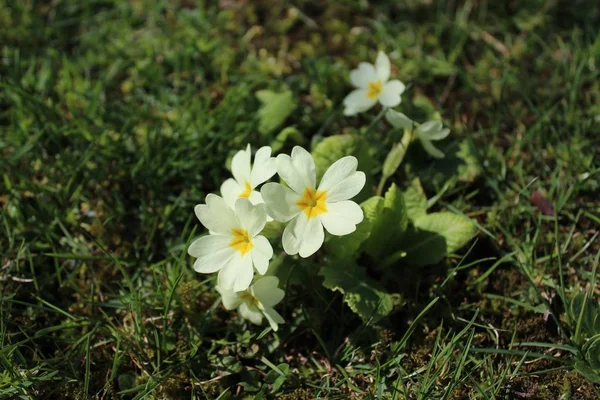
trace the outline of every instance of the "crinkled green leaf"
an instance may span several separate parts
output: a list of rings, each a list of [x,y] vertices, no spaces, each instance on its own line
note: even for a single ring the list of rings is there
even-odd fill
[[[316,144],[311,152],[314,159],[317,173],[317,178],[320,179],[331,164],[345,156],[353,156],[357,158],[358,162],[358,170],[363,171],[366,175],[366,183],[361,193],[353,200],[358,201],[364,200],[371,191],[372,181],[372,172],[374,165],[374,161],[369,151],[369,144],[362,136],[356,135],[344,134],[342,135],[336,135],[325,138]]]
[[[326,242],[325,246],[330,256],[337,259],[342,258],[349,258],[358,251],[362,243],[370,236],[374,223],[384,208],[384,199],[379,196],[374,196],[360,204],[364,214],[364,219],[357,227],[356,231],[348,235],[342,236],[330,236]]]
[[[442,260],[445,256],[454,252],[462,247],[470,241],[476,233],[476,229],[472,222],[465,218],[449,212],[441,212],[424,215],[414,221],[414,228],[408,231],[404,238],[402,248],[406,253],[404,260],[409,263],[419,266],[434,264]]]
[[[403,234],[407,227],[408,223],[408,217],[402,194],[396,185],[392,184],[386,193],[382,211],[376,221],[374,222],[372,230],[368,240],[365,244],[365,249],[370,256],[379,257],[397,250],[400,246],[399,239]]]
[[[331,290],[338,291],[344,294],[344,300],[353,311],[366,321],[372,318],[376,321],[386,316],[392,311],[394,304],[394,296],[385,292],[379,284],[366,276],[365,271],[352,260],[342,260],[320,269],[319,274],[324,277],[323,285]]]
[[[419,179],[415,177],[412,181],[410,185],[403,193],[404,200],[408,216],[411,221],[414,221],[420,217],[426,215],[427,203],[427,199]]]
[[[286,127],[280,131],[270,145],[273,153],[275,154],[281,150],[287,142],[291,142],[294,144],[302,144],[304,138],[300,132],[297,128],[292,126],[293,127]]]
[[[585,356],[586,360],[592,369],[600,376],[600,332],[598,334],[592,337],[584,347],[585,351]]]
[[[590,381],[595,383],[600,384],[600,372],[594,370],[587,362],[583,361],[577,361],[574,365],[574,369],[581,375]]]
[[[261,90],[256,92],[256,96],[262,104],[262,106],[258,112],[259,120],[259,124],[258,129],[261,134],[268,135],[281,125],[294,110],[297,105],[292,92],[288,90],[278,93],[268,90]]]

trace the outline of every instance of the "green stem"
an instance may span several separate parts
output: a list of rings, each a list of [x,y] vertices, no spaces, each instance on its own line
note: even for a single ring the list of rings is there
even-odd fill
[[[412,131],[413,130],[405,129],[402,137],[399,143],[396,144],[392,149],[386,158],[382,172],[382,176],[378,185],[376,194],[380,196],[382,193],[386,182],[389,177],[393,175],[401,164],[406,154],[408,147],[414,138]]]
[[[405,257],[406,257],[406,251],[402,250],[401,250],[392,254],[384,260],[380,267],[384,268],[389,267],[401,259]]]
[[[382,109],[380,112],[372,122],[370,123],[365,132],[364,135],[367,135],[371,130],[385,115],[388,109],[388,107],[382,107]]]

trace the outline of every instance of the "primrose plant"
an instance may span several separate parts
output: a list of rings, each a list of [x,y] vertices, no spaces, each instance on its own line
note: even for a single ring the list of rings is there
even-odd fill
[[[270,157],[271,149],[264,146],[256,152],[254,167],[250,165],[251,153],[249,145],[246,150],[241,150],[233,157],[232,166],[233,179],[229,179],[220,187],[224,198],[209,193],[204,204],[195,206],[196,216],[210,233],[194,241],[188,248],[188,254],[196,258],[194,269],[201,273],[213,273],[218,271],[217,290],[221,295],[225,309],[238,309],[240,316],[258,325],[265,317],[274,331],[284,319],[272,308],[284,298],[284,291],[278,288],[278,278],[270,276],[254,279],[255,270],[261,275],[266,275],[273,253],[273,248],[267,239],[260,234],[266,225],[268,216],[279,221],[288,223],[284,230],[282,241],[284,251],[291,256],[297,254],[305,258],[317,252],[324,242],[324,229],[333,235],[342,236],[352,233],[363,219],[363,212],[360,206],[349,200],[360,192],[365,184],[365,174],[357,170],[358,160],[352,156],[343,157],[329,168],[317,187],[315,163],[310,153],[298,146],[293,148],[291,155],[281,154],[276,158]],[[260,193],[253,189],[273,176],[276,172],[288,186],[277,183],[269,183],[263,186]]]
[[[283,299],[286,293],[279,286],[276,265],[297,260],[310,271],[316,271],[325,288],[342,293],[349,308],[365,321],[375,321],[387,315],[401,303],[401,294],[388,292],[386,284],[390,280],[403,280],[401,276],[393,277],[398,263],[417,267],[436,263],[466,244],[475,234],[474,224],[466,217],[448,212],[428,213],[426,195],[417,178],[403,192],[393,183],[382,196],[386,181],[394,175],[412,141],[418,141],[432,158],[441,158],[445,155],[431,143],[446,138],[450,132],[438,120],[418,124],[404,114],[390,108],[400,105],[405,86],[400,80],[391,79],[390,59],[379,51],[375,65],[363,63],[349,74],[355,89],[343,101],[345,115],[351,116],[368,110],[379,102],[384,109],[377,118],[384,117],[392,127],[404,131],[402,140],[394,145],[379,169],[366,135],[332,135],[318,142],[310,152],[300,146],[293,147],[291,153],[272,156],[272,148],[264,145],[253,154],[250,145],[233,156],[231,164],[232,177],[224,181],[220,188],[221,196],[208,194],[204,203],[195,207],[196,216],[208,232],[191,243],[187,253],[195,258],[193,270],[205,274],[217,273],[216,288],[225,309],[238,311],[240,317],[258,325],[266,321],[275,332],[285,319],[274,309]],[[282,123],[295,106],[289,91],[282,94],[261,95],[263,107],[259,114],[262,135]],[[287,127],[275,140],[273,147],[282,148],[281,144],[295,128]],[[374,171],[380,174],[380,183],[374,191]],[[301,286],[306,280],[298,279],[292,284]],[[368,276],[383,276],[381,283]],[[286,103],[288,114],[280,115]],[[266,182],[277,176],[280,182]],[[371,269],[378,269],[375,274],[368,274]],[[278,256],[274,263],[274,247]],[[352,199],[360,198],[360,204]]]

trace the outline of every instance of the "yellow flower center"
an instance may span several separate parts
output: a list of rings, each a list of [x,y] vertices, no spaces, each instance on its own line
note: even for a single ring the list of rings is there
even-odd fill
[[[243,256],[253,248],[253,245],[250,237],[247,231],[242,229],[231,229],[234,237],[232,241],[229,245],[229,247],[233,248],[239,251],[241,254]]]
[[[380,81],[375,81],[373,82],[369,82],[368,86],[367,97],[369,99],[375,99],[379,97],[381,90],[382,92],[383,83]]]
[[[259,302],[257,298],[251,293],[249,291],[245,291],[240,294],[240,299],[245,302],[251,307],[255,307],[258,306]]]
[[[301,208],[308,218],[308,219],[312,219],[311,218],[327,212],[326,200],[327,196],[327,191],[317,191],[314,189],[306,187],[304,193],[296,205]]]
[[[250,194],[251,196],[252,188],[249,182],[247,181],[245,181],[245,190],[239,194],[239,198],[249,198]]]

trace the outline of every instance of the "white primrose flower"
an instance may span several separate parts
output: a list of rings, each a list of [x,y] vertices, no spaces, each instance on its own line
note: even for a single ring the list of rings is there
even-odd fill
[[[439,159],[444,158],[444,153],[433,145],[431,142],[442,140],[448,136],[450,132],[448,128],[443,128],[443,124],[438,121],[428,121],[413,128],[416,124],[404,114],[393,110],[388,110],[386,114],[387,121],[394,127],[412,130],[421,143],[426,152],[433,157]]]
[[[401,103],[401,94],[405,91],[405,86],[400,80],[389,80],[391,69],[389,59],[386,54],[380,51],[378,54],[375,65],[365,62],[361,62],[358,68],[351,71],[350,75],[350,79],[352,83],[357,89],[348,94],[343,102],[345,107],[344,111],[344,115],[349,116],[354,115],[367,110],[374,106],[378,101],[383,107],[395,107]]]
[[[278,288],[279,281],[277,277],[271,276],[265,276],[257,279],[247,290],[239,292],[234,292],[217,286],[217,290],[221,295],[221,299],[224,307],[228,310],[232,310],[237,308],[241,317],[255,324],[260,325],[264,316],[274,331],[278,331],[278,325],[285,322],[279,313],[272,308],[281,301],[286,293],[283,290]]]
[[[331,165],[324,174],[319,185],[316,184],[316,171],[313,157],[304,149],[296,145],[292,151],[291,156],[282,154],[276,158],[277,172],[289,187],[276,183],[267,183],[261,189],[261,193],[267,207],[267,212],[276,220],[283,222],[291,221],[284,229],[282,241],[285,252],[291,255],[299,254],[303,259],[315,253],[324,242],[324,228],[332,235],[342,236],[352,233],[363,219],[363,212],[359,205],[349,200],[360,192],[365,184],[366,178],[364,172],[356,171],[358,162],[355,157],[347,156],[340,159]]]
[[[270,260],[273,255],[273,250],[269,242],[264,236],[258,235],[263,229],[266,223],[266,214],[264,204],[254,205],[247,199],[238,199],[235,203],[235,209],[230,208],[221,197],[210,193],[206,198],[206,204],[196,205],[195,214],[203,225],[209,230],[209,234],[194,241],[188,249],[188,254],[197,258],[193,267],[195,271],[202,273],[211,273],[219,271],[218,278],[218,285],[223,288],[235,291],[242,291],[248,288],[254,276],[254,267],[262,276],[266,273]]]
[[[248,144],[247,148],[236,153],[233,158],[231,166],[233,177],[226,180],[221,186],[220,190],[223,197],[226,202],[231,208],[235,208],[235,203],[238,198],[247,198],[254,205],[264,203],[259,192],[255,190],[258,186],[272,177],[276,172],[275,158],[271,157],[271,148],[268,146],[261,147],[256,153],[254,157],[254,164],[251,166],[251,146]]]

